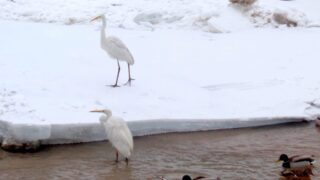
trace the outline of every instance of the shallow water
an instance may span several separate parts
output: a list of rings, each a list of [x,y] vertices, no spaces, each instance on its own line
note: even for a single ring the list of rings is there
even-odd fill
[[[218,176],[223,180],[237,180],[242,179],[247,180],[252,179],[267,180],[278,179],[281,164],[274,164],[281,153],[287,153],[288,155],[299,154],[314,154],[316,158],[320,157],[320,133],[316,131],[313,123],[301,123],[264,127],[189,133],[177,133],[162,135],[158,135],[135,138],[135,147],[133,156],[128,167],[123,160],[117,164],[114,163],[115,155],[114,151],[108,142],[104,142],[70,145],[52,146],[36,153],[11,153],[0,151],[0,179],[115,179],[158,179],[162,176],[169,180],[181,178],[183,174],[200,175],[208,177],[208,179],[214,179]],[[313,179],[320,179],[320,173],[316,167]]]

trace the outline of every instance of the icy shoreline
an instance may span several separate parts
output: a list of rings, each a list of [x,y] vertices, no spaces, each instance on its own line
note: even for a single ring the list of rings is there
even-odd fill
[[[319,115],[320,79],[317,75],[319,64],[320,30],[316,28],[306,28],[319,23],[319,14],[315,4],[319,3],[314,0],[304,2],[259,1],[250,12],[245,13],[231,7],[228,1],[210,1],[211,7],[206,0],[197,2],[187,1],[158,2],[148,2],[148,11],[140,11],[137,2],[121,1],[117,4],[96,0],[91,8],[87,7],[87,2],[81,1],[77,4],[71,3],[65,6],[67,10],[59,8],[65,1],[56,0],[51,4],[44,1],[18,1],[14,3],[0,0],[1,8],[0,19],[0,137],[6,141],[30,142],[39,140],[45,144],[71,143],[104,140],[106,136],[98,122],[98,115],[88,112],[93,109],[107,107],[112,110],[114,115],[121,117],[127,121],[135,136],[171,132],[195,131],[258,126],[300,121]],[[106,33],[120,38],[128,46],[134,57],[136,62],[132,68],[132,74],[135,79],[131,87],[110,88],[106,85],[115,83],[116,65],[100,47],[99,21],[95,24],[88,22],[91,17],[110,8],[107,15],[109,19]],[[290,28],[285,25],[280,25],[271,19],[276,11],[296,20],[297,28]],[[122,68],[119,81],[121,85],[127,80],[126,64],[121,64]],[[224,33],[206,33],[217,27]],[[169,11],[158,11],[158,6]],[[60,24],[74,24],[67,27]],[[48,5],[53,8],[45,10]],[[75,12],[80,13],[73,18]],[[132,12],[127,15],[122,12]]]
[[[0,139],[4,140],[5,139],[14,142],[24,143],[29,142],[40,141],[40,145],[53,144],[62,144],[77,143],[99,141],[106,140],[107,138],[103,128],[99,123],[89,123],[67,124],[38,125],[14,124],[0,120]],[[200,120],[192,119],[162,119],[129,121],[128,125],[135,137],[140,136],[160,134],[166,133],[181,132],[206,131],[213,130],[228,129],[254,127],[282,124],[294,122],[301,122],[310,121],[311,119],[307,117],[264,117],[262,118],[232,119],[204,119]],[[28,136],[24,135],[28,134]]]
[[[5,120],[0,123],[0,135],[6,139],[25,141],[43,140],[43,143],[64,143],[98,141],[106,138],[98,122],[98,115],[88,112],[95,108],[110,107],[115,115],[124,118],[132,129],[134,135],[141,135],[180,131],[190,131],[245,127],[275,124],[285,122],[298,121],[319,114],[319,109],[310,107],[306,102],[319,99],[320,77],[313,75],[318,69],[318,57],[317,48],[320,44],[319,29],[304,29],[300,28],[289,30],[252,30],[240,33],[220,34],[211,34],[199,32],[170,30],[149,32],[145,31],[130,31],[109,28],[108,33],[118,35],[127,42],[137,61],[133,68],[133,74],[136,79],[131,87],[125,86],[116,89],[104,86],[108,83],[113,83],[116,66],[99,47],[99,33],[91,26],[60,26],[56,25],[0,21],[1,32],[10,32],[11,36],[3,36],[0,46],[3,61],[0,62],[0,119]],[[260,118],[244,119],[244,117],[294,117],[283,120],[278,118]],[[125,68],[120,76],[120,82],[126,82]],[[18,44],[11,39],[12,35],[19,40]],[[150,119],[139,122],[138,119]],[[20,31],[26,28],[30,31]],[[152,119],[167,119],[162,121]]]

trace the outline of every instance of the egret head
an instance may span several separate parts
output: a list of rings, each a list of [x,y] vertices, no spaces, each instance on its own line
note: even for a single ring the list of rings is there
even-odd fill
[[[105,17],[103,13],[102,15],[100,15],[92,19],[91,19],[90,23],[91,22],[101,19],[105,19]]]
[[[94,109],[96,110],[92,110],[89,112],[103,113],[107,115],[107,117],[113,116],[112,115],[112,111],[108,109]]]

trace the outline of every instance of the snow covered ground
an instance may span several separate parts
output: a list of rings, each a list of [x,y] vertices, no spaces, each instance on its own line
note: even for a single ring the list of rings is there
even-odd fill
[[[153,30],[156,29],[188,29],[201,30],[211,32],[230,32],[244,30],[254,27],[274,27],[279,25],[272,18],[274,13],[281,13],[287,15],[289,19],[296,20],[299,26],[320,26],[320,15],[319,11],[320,3],[318,0],[259,0],[251,6],[243,8],[230,4],[229,0],[131,0],[70,0],[66,1],[62,0],[0,0],[0,19],[11,20],[54,23],[63,24],[88,24],[89,19],[101,14],[107,14],[109,26],[127,29]]]
[[[320,93],[320,78],[317,74],[319,65],[320,29],[314,27],[319,23],[320,15],[314,4],[320,3],[314,0],[302,1],[259,1],[249,10],[243,11],[229,5],[229,1],[149,1],[145,0],[129,1],[112,1],[92,0],[88,6],[86,1],[68,1],[56,0],[52,1],[0,0],[0,87],[0,136],[24,141],[42,139],[44,143],[84,142],[105,139],[104,134],[98,123],[98,116],[88,112],[93,109],[107,107],[113,110],[114,114],[127,120],[135,135],[141,135],[177,131],[190,131],[254,126],[303,120],[319,114],[319,109],[307,102],[313,101],[318,104]],[[100,47],[99,31],[100,23],[88,23],[89,18],[106,11],[109,19],[107,33],[120,37],[128,46],[137,62],[132,66],[132,76],[136,79],[130,87],[111,88],[107,86],[115,82],[117,66]],[[272,21],[266,24],[268,18],[274,11],[287,13],[292,18],[296,18],[299,27],[289,28]],[[121,64],[120,85],[128,80],[126,64]],[[250,12],[263,10],[263,18],[251,17]],[[159,23],[145,22],[145,18],[153,19]],[[206,22],[199,23],[194,21],[202,17]],[[212,26],[216,30],[229,33],[213,33]],[[146,17],[146,12],[155,14]],[[62,24],[74,24],[69,27]],[[167,22],[171,18],[176,21]]]

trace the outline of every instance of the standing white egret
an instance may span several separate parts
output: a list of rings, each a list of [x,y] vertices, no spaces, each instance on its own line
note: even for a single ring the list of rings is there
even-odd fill
[[[105,110],[93,110],[89,112],[98,112],[106,114],[100,117],[100,122],[104,127],[108,138],[111,143],[116,150],[116,162],[118,162],[118,152],[123,156],[125,157],[125,160],[128,165],[129,157],[130,157],[133,150],[133,139],[132,134],[128,127],[126,123],[122,118],[118,117],[112,116],[112,111],[108,109],[103,109]]]
[[[131,76],[130,71],[130,65],[134,65],[134,59],[132,55],[126,45],[118,38],[114,36],[110,36],[106,37],[105,33],[106,25],[106,19],[105,15],[101,15],[101,16],[96,17],[90,21],[94,21],[98,19],[102,19],[101,38],[101,48],[107,52],[110,57],[117,60],[118,68],[117,76],[115,84],[111,86],[114,87],[119,87],[118,85],[118,81],[120,70],[120,66],[119,61],[123,61],[127,62],[128,66],[128,72],[129,78],[126,84],[127,84],[131,85],[131,81],[134,80]]]

